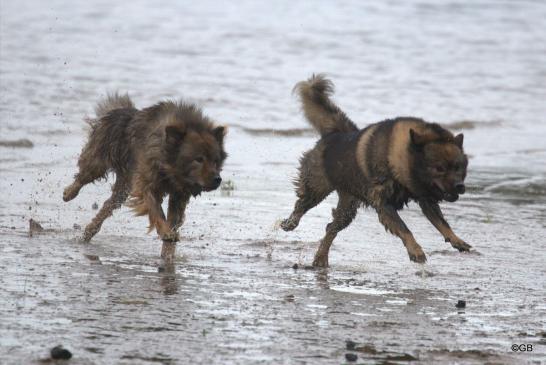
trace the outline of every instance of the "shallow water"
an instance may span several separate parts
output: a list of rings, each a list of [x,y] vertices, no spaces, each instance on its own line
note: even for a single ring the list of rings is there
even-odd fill
[[[107,2],[1,2],[0,13],[0,186],[4,196],[0,203],[0,356],[5,364],[38,363],[58,343],[73,351],[73,364],[284,363],[343,363],[347,352],[357,353],[359,363],[509,363],[540,363],[546,357],[546,254],[543,243],[546,226],[546,88],[543,81],[546,75],[546,5],[539,1],[458,3],[427,1],[397,3],[340,1],[333,4],[278,1],[268,5],[246,0],[220,6],[213,2],[175,2],[151,9],[143,0],[118,5]],[[296,231],[288,234],[276,228],[278,220],[288,215],[295,199],[291,183],[299,155],[316,141],[303,119],[290,89],[313,72],[327,72],[337,86],[336,101],[359,125],[399,115],[419,116],[463,131],[470,162],[467,192],[457,204],[444,204],[444,212],[457,233],[476,249],[472,254],[459,254],[443,241],[412,204],[402,215],[429,257],[425,267],[410,263],[401,242],[384,232],[373,212],[362,210],[353,224],[339,235],[330,255],[330,270],[307,270],[336,200],[334,195],[306,215]],[[70,181],[85,134],[83,115],[91,115],[94,101],[109,90],[129,91],[139,107],[166,97],[184,97],[203,106],[208,115],[231,126],[227,142],[228,158],[223,176],[236,187],[229,195],[218,190],[190,203],[174,272],[157,273],[160,240],[145,234],[146,221],[121,208],[89,245],[80,244],[74,224],[84,226],[96,212],[90,206],[107,198],[109,183],[86,187],[77,199],[67,204],[61,201],[62,189]],[[47,231],[28,237],[28,219],[38,220]],[[533,344],[533,352],[513,353],[513,344]],[[346,350],[347,339],[357,342],[357,351]],[[458,300],[467,300],[465,310],[454,308]]]

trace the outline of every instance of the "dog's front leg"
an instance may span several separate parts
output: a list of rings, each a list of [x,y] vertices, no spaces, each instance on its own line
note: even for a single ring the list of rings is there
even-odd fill
[[[172,230],[176,232],[178,228],[182,226],[185,217],[184,213],[190,198],[190,193],[180,193],[178,192],[170,194],[169,198],[169,202],[167,219],[168,223]]]
[[[167,218],[168,225],[175,236],[175,240],[166,240],[164,239],[161,252],[161,256],[165,264],[171,264],[174,260],[176,248],[176,242],[179,241],[178,228],[183,224],[184,218],[184,213],[191,194],[181,193],[173,193],[169,195],[169,202]]]
[[[442,212],[438,203],[432,201],[424,200],[418,202],[421,208],[423,213],[433,225],[443,236],[446,242],[450,242],[453,247],[462,252],[470,250],[471,246],[466,243],[455,234],[447,222],[444,218]]]
[[[376,209],[379,216],[379,220],[385,227],[389,231],[400,238],[403,242],[407,250],[410,260],[415,262],[422,263],[426,262],[426,256],[419,244],[415,240],[411,232],[400,217],[395,208],[390,205],[386,204]]]
[[[167,221],[165,215],[161,206],[162,198],[150,193],[146,195],[146,202],[150,224],[150,228],[155,227],[157,232],[163,241],[171,241],[176,242],[178,238],[175,232],[172,230]]]

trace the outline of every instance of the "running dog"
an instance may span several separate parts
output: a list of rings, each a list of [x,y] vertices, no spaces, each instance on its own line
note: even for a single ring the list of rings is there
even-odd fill
[[[471,247],[456,235],[445,220],[438,204],[442,200],[454,203],[465,190],[464,182],[468,161],[463,149],[463,134],[454,135],[437,124],[410,117],[401,117],[372,124],[360,130],[330,98],[333,92],[333,83],[320,74],[296,85],[295,90],[299,95],[306,119],[322,135],[314,148],[304,153],[300,161],[299,177],[295,180],[297,200],[290,216],[280,224],[285,231],[294,230],[305,213],[319,203],[335,190],[339,198],[337,208],[333,209],[333,220],[326,226],[326,232],[314,257],[313,267],[327,267],[329,250],[337,234],[351,223],[362,204],[373,207],[386,229],[401,239],[406,248],[411,261],[422,263],[426,262],[426,255],[398,214],[400,210],[412,199],[419,204],[423,213],[453,247],[460,251],[468,251]]]
[[[217,126],[194,105],[182,102],[164,101],[138,111],[128,95],[113,94],[99,102],[95,108],[96,118],[88,120],[91,128],[88,140],[82,151],[78,161],[79,170],[72,184],[65,188],[63,198],[65,202],[74,199],[84,185],[106,177],[112,171],[116,177],[111,196],[107,199],[91,223],[86,226],[82,239],[87,242],[99,231],[104,221],[129,198],[128,204],[138,216],[147,215],[150,223],[149,231],[155,229],[164,241],[177,242],[179,238],[177,231],[183,222],[185,209],[191,196],[197,197],[203,191],[217,190],[221,182],[220,172],[227,155],[224,149],[224,139],[227,129],[223,126]],[[167,217],[163,212],[161,203],[168,194],[169,200]]]

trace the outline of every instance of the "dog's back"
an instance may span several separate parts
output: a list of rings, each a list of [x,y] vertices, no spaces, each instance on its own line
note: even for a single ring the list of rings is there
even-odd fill
[[[129,138],[127,132],[128,127],[131,121],[138,111],[127,94],[122,95],[116,93],[109,94],[104,98],[98,101],[95,107],[96,118],[86,119],[91,128],[90,131],[88,141],[80,156],[83,165],[95,167],[97,171],[102,169],[102,175],[106,175],[108,172],[115,171],[121,172],[127,170],[130,163],[130,158],[127,150],[129,143]]]

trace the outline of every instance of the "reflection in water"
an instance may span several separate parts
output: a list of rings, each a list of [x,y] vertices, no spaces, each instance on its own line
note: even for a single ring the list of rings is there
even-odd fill
[[[161,273],[160,284],[162,288],[165,295],[172,295],[177,294],[180,283],[177,282],[177,275],[175,271],[174,264],[171,264],[170,267],[166,268],[165,272]]]
[[[328,269],[314,269],[315,271],[314,275],[315,281],[318,287],[322,289],[330,289],[330,285],[328,279]]]

